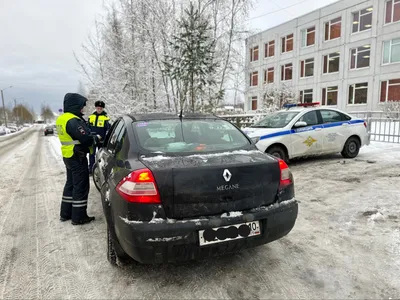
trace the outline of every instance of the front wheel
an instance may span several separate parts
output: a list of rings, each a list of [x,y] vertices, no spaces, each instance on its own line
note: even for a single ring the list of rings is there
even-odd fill
[[[359,140],[358,138],[353,136],[354,137],[351,137],[347,140],[341,153],[344,158],[355,158],[359,153],[361,145]]]
[[[270,154],[271,155],[281,159],[287,162],[288,158],[288,156],[284,148],[280,146],[271,146],[271,147],[267,149],[266,153]]]

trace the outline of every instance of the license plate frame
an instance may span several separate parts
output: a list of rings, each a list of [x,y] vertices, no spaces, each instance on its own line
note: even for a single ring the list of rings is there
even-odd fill
[[[253,237],[261,235],[260,221],[250,221],[252,222],[247,222],[225,226],[217,227],[204,230],[199,230],[198,232],[199,240],[200,247],[216,244],[237,240],[242,239]],[[226,234],[227,235],[228,230],[234,231],[231,227],[235,227],[238,232],[237,236],[233,238],[229,237],[224,238],[217,238],[217,231],[222,229],[220,237],[222,237]],[[239,228],[244,225],[248,226],[251,232],[247,236],[243,236],[239,234]],[[215,236],[214,240],[210,240],[210,233],[212,238],[212,234],[210,231],[211,229],[214,232]],[[204,235],[206,231],[207,239]],[[244,231],[244,228],[240,229]]]

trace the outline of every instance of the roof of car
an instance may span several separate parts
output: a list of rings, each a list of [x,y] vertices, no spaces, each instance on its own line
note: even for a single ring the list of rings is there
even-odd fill
[[[135,121],[161,120],[174,119],[179,119],[179,115],[178,114],[168,113],[150,113],[148,114],[129,114],[128,116],[134,120]],[[183,113],[183,119],[187,118],[194,119],[221,119],[217,116],[208,114],[201,114]]]

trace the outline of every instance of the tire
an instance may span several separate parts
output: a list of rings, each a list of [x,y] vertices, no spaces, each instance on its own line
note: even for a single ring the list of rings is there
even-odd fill
[[[97,164],[96,163],[93,167],[92,173],[93,179],[94,184],[98,191],[100,191],[101,187],[100,182],[99,183],[100,178],[99,169]]]
[[[359,154],[360,148],[361,147],[360,142],[358,138],[354,136],[352,136],[347,140],[341,153],[344,158],[354,158]]]
[[[288,161],[288,157],[284,148],[280,146],[271,146],[271,147],[267,149],[266,153],[267,153],[273,156],[281,159],[285,161],[286,162]]]
[[[123,266],[128,264],[132,261],[130,258],[124,251],[119,244],[113,237],[111,230],[108,224],[107,225],[107,259],[110,263],[111,265],[116,266]]]
[[[111,265],[115,266],[119,265],[117,263],[118,258],[115,250],[113,238],[112,238],[110,230],[108,224],[107,227],[107,259],[110,263]]]

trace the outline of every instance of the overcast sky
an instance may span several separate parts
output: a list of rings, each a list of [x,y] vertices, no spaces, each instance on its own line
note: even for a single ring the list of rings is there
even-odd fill
[[[73,55],[74,50],[79,56],[80,46],[84,41],[92,28],[96,16],[103,11],[103,0],[0,0],[0,90],[12,85],[14,87],[4,91],[6,106],[12,107],[15,97],[18,102],[31,106],[38,112],[42,103],[48,104],[55,111],[62,107],[63,96],[68,92],[76,92],[81,77]],[[336,1],[338,0],[258,0],[251,14],[248,23],[251,29],[258,30],[264,30]]]

